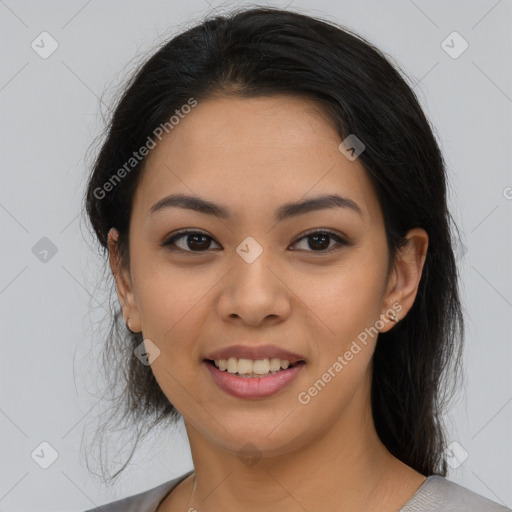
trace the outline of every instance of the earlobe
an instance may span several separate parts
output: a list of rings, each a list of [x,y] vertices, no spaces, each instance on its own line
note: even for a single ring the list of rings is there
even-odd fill
[[[119,234],[115,228],[110,228],[108,235],[108,246],[110,267],[115,280],[116,289],[121,306],[123,315],[126,324],[129,330],[133,332],[140,332],[140,322],[132,288],[130,281],[126,276],[126,269],[123,268],[118,244]]]
[[[398,321],[404,318],[414,303],[421,278],[424,264],[425,263],[429,239],[426,231],[420,228],[414,228],[406,234],[407,241],[406,245],[401,248],[397,255],[395,267],[392,273],[391,285],[386,295],[385,304],[387,312],[380,316],[391,320],[381,332],[385,332],[393,327],[395,322],[394,317],[396,316]]]

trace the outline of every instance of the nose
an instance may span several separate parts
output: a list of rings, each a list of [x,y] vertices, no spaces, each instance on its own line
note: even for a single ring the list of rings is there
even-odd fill
[[[237,253],[233,254],[231,270],[222,281],[221,292],[217,304],[217,312],[221,318],[229,322],[237,321],[252,326],[259,326],[264,323],[274,324],[281,322],[290,315],[291,307],[291,289],[287,284],[283,272],[271,258],[271,249],[263,249],[256,259],[246,258]]]

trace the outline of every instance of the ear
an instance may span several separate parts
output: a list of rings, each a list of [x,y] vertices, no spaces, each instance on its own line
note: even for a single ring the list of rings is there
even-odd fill
[[[141,324],[137,306],[134,298],[133,287],[129,274],[129,270],[123,267],[122,264],[118,241],[119,237],[119,232],[114,228],[110,228],[108,235],[108,246],[110,267],[115,279],[116,287],[118,296],[122,309],[123,316],[128,327],[133,332],[141,332]]]
[[[394,267],[391,271],[384,300],[385,309],[380,317],[385,325],[379,332],[385,332],[393,328],[396,322],[392,321],[390,317],[390,313],[394,313],[399,321],[405,317],[412,306],[415,300],[426,257],[429,240],[428,235],[424,229],[418,228],[414,228],[408,232],[406,236],[407,242],[405,246],[401,248],[397,255],[397,259]]]

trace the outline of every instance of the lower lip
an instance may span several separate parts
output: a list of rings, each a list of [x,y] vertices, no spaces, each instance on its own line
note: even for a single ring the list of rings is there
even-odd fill
[[[301,370],[306,364],[302,362],[297,364],[290,368],[268,376],[247,378],[242,377],[220,370],[214,365],[207,361],[203,361],[217,386],[227,393],[237,398],[252,399],[268,397],[277,393],[283,389],[293,381]]]

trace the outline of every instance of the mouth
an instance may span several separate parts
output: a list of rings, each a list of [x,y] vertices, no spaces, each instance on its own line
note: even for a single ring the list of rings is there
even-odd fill
[[[282,360],[278,358],[254,360],[233,358],[216,360],[208,359],[203,360],[203,365],[208,371],[214,383],[224,392],[237,398],[248,399],[260,399],[269,397],[283,391],[300,373],[307,363],[302,359],[291,363],[287,360]]]

